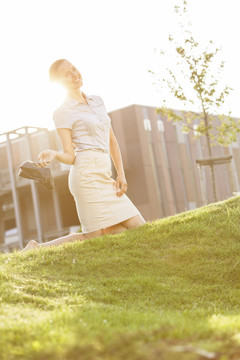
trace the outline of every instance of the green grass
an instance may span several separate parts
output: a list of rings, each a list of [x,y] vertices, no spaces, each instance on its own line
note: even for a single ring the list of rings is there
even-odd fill
[[[23,253],[0,254],[0,360],[30,359],[43,360],[66,360],[117,359],[130,360],[185,359],[189,360],[202,359],[199,349],[207,351],[209,357],[223,360],[240,358],[240,196],[170,217],[147,223],[142,227],[119,234],[88,240],[83,243],[77,242],[53,248],[44,248]]]

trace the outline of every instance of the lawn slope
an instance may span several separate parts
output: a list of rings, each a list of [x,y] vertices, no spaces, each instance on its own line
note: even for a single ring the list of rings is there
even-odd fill
[[[53,248],[48,248],[23,253],[17,252],[0,256],[0,360],[30,359],[43,360],[66,360],[117,359],[132,360],[183,359],[191,360],[208,358],[225,360],[240,358],[240,197],[236,196],[230,199],[170,217],[150,222],[139,228],[116,235],[103,237]]]

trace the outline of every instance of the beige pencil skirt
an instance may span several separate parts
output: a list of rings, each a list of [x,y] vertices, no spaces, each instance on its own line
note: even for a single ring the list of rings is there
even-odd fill
[[[94,150],[85,150],[77,153],[75,161],[69,173],[69,189],[74,198],[80,223],[82,227],[82,232],[87,233],[95,231],[109,227],[119,223],[132,217],[141,214],[125,193],[119,197],[116,194],[115,180],[112,177],[110,154]]]

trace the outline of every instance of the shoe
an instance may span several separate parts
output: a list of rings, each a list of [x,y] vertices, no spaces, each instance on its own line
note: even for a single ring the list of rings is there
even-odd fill
[[[19,176],[29,179],[33,180],[38,181],[43,184],[46,188],[50,190],[53,189],[54,185],[54,180],[52,176],[50,168],[43,168],[38,166],[39,163],[31,161],[25,161],[25,162],[21,164],[20,169],[18,173]]]

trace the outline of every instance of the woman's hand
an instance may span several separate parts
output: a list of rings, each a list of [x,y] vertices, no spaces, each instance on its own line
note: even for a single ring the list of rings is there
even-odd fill
[[[49,165],[56,157],[57,153],[55,150],[47,150],[40,152],[38,155],[38,157],[40,164],[41,167],[45,167]]]
[[[116,185],[115,183],[116,188],[116,192],[119,197],[123,195],[127,190],[127,183],[126,179],[124,175],[118,175],[116,179]]]

